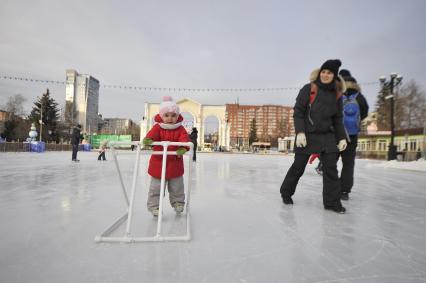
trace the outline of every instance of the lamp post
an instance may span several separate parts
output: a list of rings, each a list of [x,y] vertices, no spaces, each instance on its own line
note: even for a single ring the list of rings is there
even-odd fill
[[[40,133],[39,140],[41,143],[42,139],[42,133],[43,117],[43,111],[42,98],[40,101],[40,122],[39,120],[40,124]]]
[[[394,139],[395,135],[394,128],[394,96],[393,89],[400,84],[401,84],[403,77],[400,75],[396,73],[391,73],[390,76],[390,80],[387,80],[385,76],[380,76],[379,80],[381,84],[383,93],[389,94],[384,98],[387,99],[385,100],[390,99],[390,120],[391,136],[391,140],[388,149],[388,160],[392,160],[396,159],[396,154],[397,152],[396,147],[394,144]]]

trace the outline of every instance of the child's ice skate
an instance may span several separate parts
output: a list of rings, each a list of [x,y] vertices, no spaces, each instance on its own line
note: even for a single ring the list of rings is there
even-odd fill
[[[174,202],[173,207],[177,215],[179,215],[183,212],[184,208],[184,204],[180,203],[175,203]]]
[[[158,217],[159,213],[159,208],[157,207],[152,207],[154,208],[150,208],[149,210],[152,214],[154,217]]]

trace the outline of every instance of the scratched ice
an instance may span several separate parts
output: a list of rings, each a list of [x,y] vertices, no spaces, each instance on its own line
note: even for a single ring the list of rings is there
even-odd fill
[[[79,152],[80,164],[71,163],[71,152],[50,152],[41,154],[19,153],[0,153],[0,216],[1,230],[0,253],[0,282],[426,282],[426,172],[378,167],[379,161],[356,160],[356,183],[349,201],[344,203],[348,214],[342,215],[323,210],[321,177],[316,174],[313,164],[308,166],[294,197],[295,206],[283,206],[279,194],[279,187],[292,161],[292,156],[206,153],[198,155],[198,162],[193,164],[191,211],[192,241],[186,242],[119,244],[95,243],[94,239],[126,211],[126,207],[111,154],[107,153],[108,162],[97,162],[95,153]],[[141,170],[136,197],[135,217],[132,226],[132,235],[147,235],[155,233],[155,222],[146,209],[147,183],[146,168],[147,156],[141,159]],[[164,230],[171,233],[179,232],[184,224],[183,216],[176,218],[165,197]],[[131,181],[132,156],[126,155],[119,158],[128,187]]]

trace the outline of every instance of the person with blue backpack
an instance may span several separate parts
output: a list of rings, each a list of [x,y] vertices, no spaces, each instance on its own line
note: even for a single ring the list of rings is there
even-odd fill
[[[361,89],[356,80],[351,74],[349,70],[343,69],[338,74],[344,79],[346,86],[346,91],[343,96],[343,120],[347,136],[348,143],[346,149],[340,152],[340,156],[342,161],[342,168],[340,178],[342,192],[341,197],[342,200],[348,200],[354,183],[354,170],[357,144],[362,120],[368,116],[368,111],[369,107],[365,97],[361,94]]]

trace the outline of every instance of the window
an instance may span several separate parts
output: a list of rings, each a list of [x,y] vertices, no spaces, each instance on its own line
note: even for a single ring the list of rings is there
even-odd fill
[[[416,144],[417,146],[416,140],[410,140],[410,146],[409,151],[416,151]]]
[[[386,151],[386,140],[379,140],[378,143],[378,151]]]

